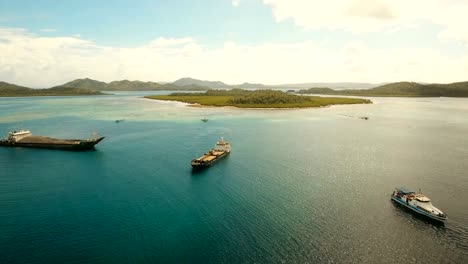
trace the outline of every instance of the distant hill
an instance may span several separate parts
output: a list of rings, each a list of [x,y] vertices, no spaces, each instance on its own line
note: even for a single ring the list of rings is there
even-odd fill
[[[177,86],[196,85],[204,86],[215,89],[231,89],[235,88],[248,89],[300,89],[312,87],[328,87],[338,89],[365,89],[372,88],[378,86],[378,84],[364,83],[351,83],[347,82],[335,83],[303,83],[291,84],[269,85],[250,83],[235,84],[231,85],[224,83],[220,81],[209,81],[201,80],[190,78],[182,78],[172,83],[172,84]]]
[[[412,82],[397,82],[383,85],[370,89],[360,89],[340,90],[336,90],[326,87],[310,88],[306,90],[301,90],[296,93],[302,94],[315,94],[338,95],[374,96],[381,96],[424,97],[468,97],[468,82],[461,82],[446,84],[423,84]]]
[[[0,82],[0,97],[5,97],[28,96],[62,96],[85,95],[99,95],[103,93],[95,91],[85,89],[69,87],[55,87],[47,89],[33,89],[3,82]]]
[[[78,79],[64,84],[59,87],[70,87],[100,91],[146,91],[169,90],[184,90],[203,91],[210,88],[195,84],[189,84],[182,86],[177,86],[171,83],[164,83],[164,84],[153,82],[131,81],[127,80],[115,81],[108,83],[98,81],[87,78],[83,79]]]
[[[245,89],[299,89],[298,87],[309,85],[309,83],[277,85],[269,85],[246,83],[235,85],[229,85],[219,81],[206,81],[189,78],[183,78],[171,83],[163,83],[122,80],[108,83],[85,78],[86,79],[77,79],[59,86],[48,89],[33,89],[4,82],[0,82],[0,96],[47,95],[55,93],[58,95],[70,95],[99,94],[94,91],[194,91],[204,91],[212,89],[234,89],[238,88]],[[311,84],[321,84],[312,88],[300,90],[296,93],[305,94],[346,95],[367,96],[400,96],[404,97],[408,96],[431,97],[468,97],[468,82],[461,82],[446,84],[431,84],[411,82],[397,82],[380,85],[376,85],[368,83],[310,83]]]
[[[244,82],[243,84],[237,85],[231,85],[232,88],[249,89],[266,89],[273,88],[266,85],[261,84],[257,84]]]
[[[66,87],[70,87],[100,91],[142,91],[175,90],[202,91],[210,89],[232,89],[236,88],[247,89],[300,89],[312,87],[328,87],[338,89],[365,89],[377,86],[377,84],[363,83],[303,83],[293,84],[267,85],[256,83],[251,83],[245,82],[241,84],[236,84],[230,85],[220,81],[212,81],[202,80],[186,77],[177,80],[171,83],[152,82],[134,81],[124,80],[107,83],[87,78],[74,80],[66,83],[60,86]]]
[[[170,84],[181,87],[184,87],[192,85],[202,86],[212,88],[230,88],[230,85],[228,85],[220,81],[207,81],[190,78],[186,77],[187,78],[182,78],[175,81]]]
[[[231,85],[225,83],[220,81],[209,81],[201,80],[190,78],[186,77],[188,78],[182,78],[177,80],[171,83],[174,85],[182,87],[185,87],[189,85],[196,85],[208,87],[214,89],[233,89],[237,88],[248,89],[259,89],[268,88],[268,86],[261,84],[255,84],[244,82],[243,84]]]
[[[368,89],[376,87],[382,84],[362,83],[343,82],[329,83],[324,82],[322,83],[307,83],[285,84],[268,86],[270,87],[298,89],[304,89],[312,87],[326,87],[338,90],[349,89]]]
[[[77,88],[94,90],[98,91],[102,90],[102,87],[105,87],[107,84],[104,82],[102,82],[87,78],[83,79],[77,79],[70,82],[68,82],[59,86],[66,87],[70,87]]]
[[[0,82],[0,93],[14,92],[19,91],[24,91],[33,90],[31,89],[26,87],[20,86],[17,85],[4,82]]]
[[[132,81],[126,80],[122,80],[120,81],[113,81],[107,84],[105,84],[105,89],[110,90],[123,90],[127,91],[138,90],[157,90],[161,85],[157,83],[152,82]]]

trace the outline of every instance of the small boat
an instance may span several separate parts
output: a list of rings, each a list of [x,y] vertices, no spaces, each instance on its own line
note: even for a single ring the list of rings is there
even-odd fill
[[[202,120],[201,118],[201,121],[206,122],[208,122],[208,119],[207,118],[203,118]]]
[[[114,121],[116,122],[114,123],[119,123],[124,121],[124,119],[119,119]]]
[[[418,193],[412,190],[405,187],[400,187],[395,189],[391,196],[392,200],[418,214],[443,223],[447,220],[447,215],[442,212],[441,210],[432,205],[431,200],[425,195],[420,192]]]

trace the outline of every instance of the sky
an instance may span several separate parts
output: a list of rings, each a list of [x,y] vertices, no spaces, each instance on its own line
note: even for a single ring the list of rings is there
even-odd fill
[[[468,0],[228,0],[100,0],[60,0],[0,0],[0,81],[37,88],[51,87],[79,78],[90,78],[106,82],[123,79],[162,82],[169,82],[186,77],[237,84],[245,82],[271,84],[318,82],[367,82],[374,83],[404,81],[449,83],[468,80]]]

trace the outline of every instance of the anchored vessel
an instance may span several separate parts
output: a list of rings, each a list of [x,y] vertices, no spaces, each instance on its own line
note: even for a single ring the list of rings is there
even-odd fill
[[[399,187],[401,188],[396,188],[391,197],[392,200],[421,215],[425,216],[429,218],[437,221],[444,222],[447,220],[447,215],[445,214],[439,209],[432,205],[431,200],[425,195],[420,192],[416,193],[410,189],[403,187]]]
[[[105,138],[103,137],[98,137],[91,139],[82,140],[78,139],[56,139],[48,137],[40,136],[34,136],[30,131],[24,130],[19,131],[14,131],[9,133],[7,139],[0,140],[0,146],[19,147],[44,148],[54,149],[75,150],[86,150],[93,149],[95,145]]]
[[[191,161],[191,166],[194,168],[203,168],[208,167],[217,161],[221,159],[229,154],[231,150],[230,144],[226,142],[225,142],[222,137],[216,144],[214,149],[211,150],[200,157]]]

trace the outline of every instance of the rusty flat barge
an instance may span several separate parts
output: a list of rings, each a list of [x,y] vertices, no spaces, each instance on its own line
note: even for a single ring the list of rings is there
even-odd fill
[[[38,136],[32,135],[31,131],[24,130],[19,131],[14,131],[9,133],[7,139],[0,140],[0,146],[15,147],[43,148],[51,149],[72,150],[80,151],[94,149],[94,146],[104,139],[104,137],[97,137],[90,139],[80,140],[82,139],[58,139],[42,136]]]

